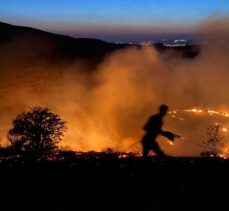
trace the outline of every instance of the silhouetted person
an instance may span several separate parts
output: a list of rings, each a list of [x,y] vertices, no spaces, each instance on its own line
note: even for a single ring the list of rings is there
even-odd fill
[[[159,108],[159,113],[151,116],[148,121],[143,128],[146,132],[142,140],[143,152],[143,157],[147,157],[150,150],[152,150],[159,156],[165,156],[165,154],[160,148],[157,142],[156,141],[157,136],[160,135],[161,135],[167,138],[172,141],[174,141],[174,138],[178,136],[176,135],[171,132],[162,130],[163,121],[163,117],[167,114],[168,110],[168,106],[166,105],[161,105]]]

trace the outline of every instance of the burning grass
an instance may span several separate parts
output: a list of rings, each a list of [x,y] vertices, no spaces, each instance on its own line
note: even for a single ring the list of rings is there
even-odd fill
[[[197,125],[196,133],[202,133],[202,138],[198,140],[194,141],[189,139],[186,141],[207,150],[213,151],[214,153],[210,155],[210,157],[214,155],[227,159],[229,157],[228,148],[228,144],[229,136],[228,132],[229,114],[228,112],[221,111],[204,108],[200,108],[197,107],[189,109],[181,109],[174,110],[169,112],[170,119],[176,120],[179,122],[184,122],[184,128],[185,126],[185,122],[189,124],[189,126],[194,128],[194,124]]]

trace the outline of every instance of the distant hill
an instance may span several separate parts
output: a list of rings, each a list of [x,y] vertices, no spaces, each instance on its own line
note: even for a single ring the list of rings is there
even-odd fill
[[[108,54],[116,50],[128,47],[128,44],[117,44],[109,43],[96,39],[76,38],[68,37],[70,36],[59,35],[28,27],[16,26],[0,22],[0,46],[1,48],[0,57],[4,60],[8,62],[7,67],[12,56],[14,63],[20,62],[22,64],[31,62],[35,63],[37,61],[44,61],[54,63],[64,61],[73,61],[76,59],[83,59],[89,61],[93,66],[101,62],[104,57]],[[199,49],[195,46],[190,46],[175,48],[171,49],[166,47],[161,44],[155,44],[156,49],[163,54],[166,51],[174,51],[183,57],[189,58],[193,58],[198,55]]]
[[[161,53],[169,52],[169,51],[171,52],[172,51],[177,53],[183,57],[185,58],[192,59],[199,55],[200,50],[200,46],[198,45],[189,45],[173,47],[168,47],[164,45],[161,43],[155,43],[154,46],[158,52],[159,51]]]
[[[105,56],[106,54],[118,49],[126,47],[128,45],[118,45],[110,43],[95,39],[74,38],[67,36],[59,35],[28,27],[16,26],[0,22],[0,44],[15,43],[19,43],[20,48],[15,48],[14,51],[30,51],[39,52],[39,56],[48,56],[53,59],[57,59],[62,58],[62,59],[89,58],[93,60],[98,60]]]

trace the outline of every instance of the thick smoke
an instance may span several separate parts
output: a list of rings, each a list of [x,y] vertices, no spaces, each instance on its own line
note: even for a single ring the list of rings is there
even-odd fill
[[[152,47],[130,48],[117,51],[108,57],[94,70],[89,71],[87,66],[78,61],[73,64],[50,65],[43,61],[31,61],[31,51],[26,55],[14,55],[14,49],[18,44],[9,44],[1,47],[1,67],[0,90],[1,102],[0,106],[1,114],[1,130],[2,144],[6,143],[6,133],[17,113],[21,112],[30,107],[38,105],[48,107],[62,116],[68,123],[68,131],[65,136],[62,145],[75,150],[102,150],[108,147],[123,151],[138,150],[140,145],[136,144],[142,137],[142,127],[149,116],[157,111],[159,105],[163,103],[169,105],[170,109],[177,109],[190,108],[198,106],[225,111],[229,108],[229,97],[227,93],[229,89],[229,64],[228,55],[229,45],[228,41],[229,33],[229,17],[215,17],[201,24],[197,31],[207,43],[201,46],[201,53],[193,60],[181,58],[175,52],[160,54]],[[167,142],[160,140],[163,149],[173,155],[197,155],[202,150],[196,146],[188,145],[188,141],[199,143],[205,138],[205,128],[207,124],[202,122],[201,118],[190,122],[176,122],[167,117],[164,127],[184,136],[186,141],[177,141],[176,146],[170,146]],[[20,64],[22,59],[27,61],[28,65]]]

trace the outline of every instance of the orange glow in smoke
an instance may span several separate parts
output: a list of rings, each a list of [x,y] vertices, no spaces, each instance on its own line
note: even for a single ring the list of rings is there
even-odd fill
[[[171,141],[169,141],[169,144],[172,146],[174,146],[174,143]]]
[[[224,132],[228,132],[228,129],[226,128],[222,128],[223,133]]]
[[[224,147],[226,148],[223,148],[221,154],[220,152],[219,157],[223,158],[224,159],[228,159],[229,157],[229,152],[228,147]]]

